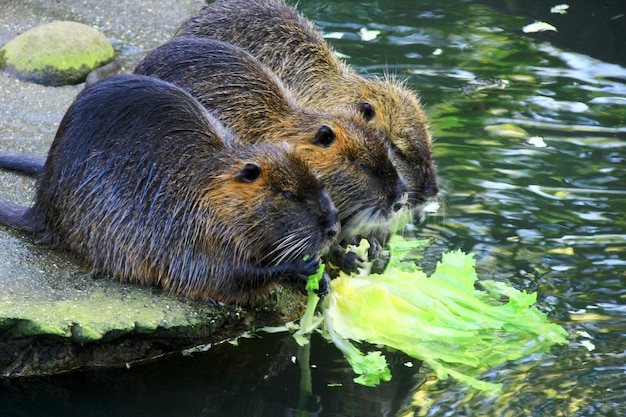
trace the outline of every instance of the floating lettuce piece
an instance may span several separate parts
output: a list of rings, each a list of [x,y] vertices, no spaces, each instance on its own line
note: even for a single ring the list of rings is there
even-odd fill
[[[361,40],[366,42],[369,41],[376,39],[381,32],[377,30],[373,30],[362,27],[364,28],[360,28],[359,33]]]
[[[403,262],[404,255],[410,252],[411,242],[391,241],[391,261],[383,274],[361,274],[350,276],[342,274],[332,282],[332,291],[323,301],[324,333],[345,355],[356,373],[361,375],[355,382],[371,385],[390,377],[382,355],[376,355],[378,362],[372,366],[361,366],[366,360],[359,356],[360,352],[348,340],[387,346],[401,351],[428,364],[441,380],[451,376],[477,389],[494,392],[500,389],[500,385],[483,382],[477,379],[483,372],[508,360],[514,360],[538,352],[545,352],[554,344],[567,344],[567,332],[559,326],[548,322],[546,315],[533,306],[537,295],[517,290],[506,283],[490,281],[478,281],[484,290],[475,289],[477,278],[473,255],[457,251],[444,254],[434,273],[429,278],[412,262]]]
[[[566,14],[570,6],[567,4],[561,4],[551,7],[550,11],[551,13],[560,14]]]
[[[524,29],[522,29],[524,33],[531,33],[547,31],[557,31],[556,27],[548,23],[540,21],[536,21],[536,22],[527,25],[522,28]]]

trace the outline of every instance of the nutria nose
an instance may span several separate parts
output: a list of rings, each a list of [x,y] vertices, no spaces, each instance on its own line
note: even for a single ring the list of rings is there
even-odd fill
[[[392,206],[392,210],[395,214],[396,213],[400,211],[404,208],[406,204],[403,202],[395,202]]]
[[[338,212],[329,196],[324,190],[320,198],[320,206],[322,214],[321,223],[325,230],[324,231],[325,236],[329,239],[332,239],[338,234],[340,226],[337,218]]]
[[[424,196],[429,197],[435,197],[438,193],[438,188],[436,179],[433,179],[426,184],[423,191]]]
[[[430,197],[435,197],[438,193],[438,187],[434,186],[435,187],[427,187],[424,192],[425,196]]]
[[[392,212],[397,212],[401,210],[407,204],[408,200],[407,187],[405,182],[400,178],[399,178],[395,188],[392,199],[394,200],[391,206]]]
[[[405,182],[405,181],[400,178],[399,177],[396,190],[397,196],[398,196],[402,199],[403,198],[405,198],[407,190],[407,186]]]
[[[404,192],[406,193],[401,194],[397,200],[393,203],[391,208],[394,213],[396,213],[400,211],[407,205],[408,201],[408,193]]]
[[[331,210],[324,213],[325,215],[323,221],[323,225],[325,229],[324,233],[327,238],[333,240],[338,233],[340,228],[340,224],[337,219],[337,215],[338,213],[336,209],[331,204]]]
[[[331,240],[335,238],[339,231],[339,223],[335,222],[333,225],[326,228],[325,235],[327,238]]]

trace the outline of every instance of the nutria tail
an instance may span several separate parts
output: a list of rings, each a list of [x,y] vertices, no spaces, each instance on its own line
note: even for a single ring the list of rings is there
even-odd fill
[[[3,224],[19,230],[32,231],[33,227],[28,215],[28,208],[6,200],[0,198],[0,224]]]
[[[103,80],[112,76],[118,73],[122,68],[122,64],[118,61],[113,61],[101,67],[95,69],[89,73],[85,81],[85,88],[89,88],[99,81]]]
[[[18,172],[29,175],[38,176],[41,174],[45,161],[45,157],[41,156],[21,153],[16,152],[0,151],[0,168]]]

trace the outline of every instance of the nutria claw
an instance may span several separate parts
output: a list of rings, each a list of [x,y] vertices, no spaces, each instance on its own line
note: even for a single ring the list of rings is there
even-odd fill
[[[319,286],[317,290],[313,290],[321,299],[328,294],[330,290],[330,283],[331,279],[327,272],[323,272],[322,276],[319,281]],[[306,287],[308,280],[309,276],[302,274],[298,274],[298,278],[296,284],[296,288],[298,288],[302,293],[306,295],[307,291]]]
[[[317,273],[321,265],[321,258],[316,254],[315,256],[304,257],[293,263],[292,264],[292,268],[295,273],[293,276],[296,286],[303,294],[307,293],[306,287],[309,277]],[[321,297],[327,294],[329,290],[330,279],[325,272],[319,282],[319,289],[314,291]]]
[[[302,259],[294,263],[294,267],[299,275],[305,276],[307,281],[310,275],[316,274],[319,269],[321,264],[321,260],[318,254],[314,256],[309,256],[306,260]]]
[[[320,280],[319,281],[319,288],[313,291],[321,298],[322,298],[328,294],[330,290],[330,282],[331,280],[329,275],[325,272],[324,272]]]
[[[327,259],[341,270],[347,273],[357,272],[358,268],[363,267],[366,260],[362,258],[362,257],[351,251],[346,252],[342,246],[338,245],[332,245],[328,253]]]
[[[368,255],[369,259],[375,259],[379,257],[382,253],[384,248],[382,243],[380,242],[378,238],[374,237],[370,237],[367,239],[370,246],[368,250]]]

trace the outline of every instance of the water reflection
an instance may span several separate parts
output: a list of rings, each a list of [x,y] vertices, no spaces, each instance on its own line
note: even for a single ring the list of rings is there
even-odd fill
[[[326,416],[351,415],[379,417],[396,415],[410,393],[421,379],[416,373],[419,363],[411,369],[404,364],[411,360],[401,355],[388,355],[394,374],[393,381],[375,390],[352,383],[354,376],[332,346],[319,337],[314,335],[310,360],[313,397],[302,407],[300,387],[300,368],[297,362],[299,348],[291,335],[265,335],[261,339],[241,339],[236,347],[227,343],[213,347],[206,352],[183,356],[176,356],[143,366],[133,366],[129,369],[92,372],[32,380],[5,382],[0,394],[3,415],[18,416],[50,415],[57,416],[83,416],[88,409],[90,416],[174,415],[179,416]]]
[[[375,20],[396,22],[384,27],[379,44],[363,64],[363,70],[380,74],[388,70],[408,77],[410,83],[421,91],[428,108],[437,138],[436,154],[448,193],[446,219],[430,219],[421,233],[431,237],[430,257],[456,246],[476,253],[480,276],[513,282],[515,286],[539,293],[539,306],[566,327],[572,336],[572,344],[546,355],[512,363],[487,375],[506,385],[502,396],[492,399],[458,390],[442,382],[424,384],[413,394],[414,402],[404,415],[521,415],[614,416],[626,414],[625,352],[626,258],[626,177],[624,159],[626,124],[626,69],[573,52],[563,51],[547,43],[534,44],[530,38],[518,34],[524,20],[495,13],[491,9],[469,3],[450,2],[415,6],[399,2],[381,8],[386,16]],[[354,57],[357,47],[339,43],[342,52]],[[502,81],[493,88],[475,89],[486,80]],[[363,24],[374,26],[364,18]],[[433,10],[427,15],[422,8]]]

